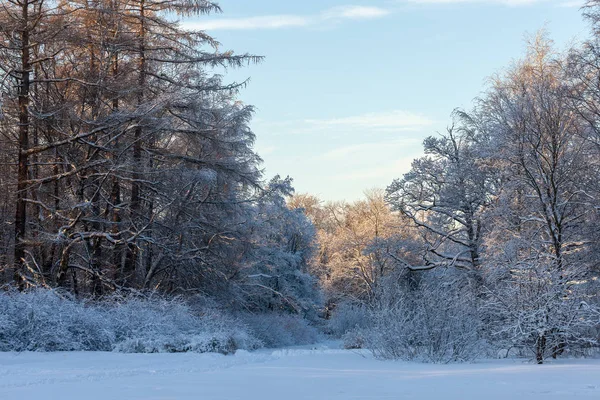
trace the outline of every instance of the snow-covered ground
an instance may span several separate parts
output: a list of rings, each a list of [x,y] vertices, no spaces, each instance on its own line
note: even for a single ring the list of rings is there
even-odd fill
[[[502,399],[600,399],[600,360],[559,361],[540,366],[517,360],[486,361],[473,364],[443,365],[375,361],[368,353],[334,349],[322,346],[317,349],[266,350],[252,353],[241,351],[231,357],[214,354],[133,354],[107,353],[0,353],[0,400],[52,399],[71,400],[127,400],[131,399],[148,400],[218,400],[272,400],[401,399],[487,400]]]

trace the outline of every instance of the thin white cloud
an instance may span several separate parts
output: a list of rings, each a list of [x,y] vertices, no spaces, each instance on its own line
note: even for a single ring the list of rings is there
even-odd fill
[[[321,127],[354,128],[376,130],[394,130],[398,131],[407,130],[414,130],[433,125],[434,121],[422,115],[402,110],[395,110],[387,112],[380,112],[370,113],[354,116],[339,118],[316,120],[306,120],[306,122],[314,127]]]
[[[570,0],[568,1],[564,1],[558,4],[558,7],[573,8],[580,8],[584,6],[585,4],[585,0]]]
[[[368,143],[362,143],[338,147],[328,151],[320,156],[321,159],[330,161],[349,158],[358,155],[378,155],[386,152],[395,151],[400,148],[405,148],[409,146],[417,146],[423,141],[419,136],[414,138],[408,138],[397,140]]]
[[[372,19],[384,17],[390,14],[389,10],[377,7],[369,6],[341,6],[332,8],[322,13],[321,14],[321,18],[328,19]]]
[[[190,30],[241,30],[264,29],[276,29],[290,27],[302,27],[307,25],[311,22],[305,17],[290,15],[276,15],[272,16],[263,16],[234,19],[220,19],[205,21],[187,21],[180,24],[182,28]]]
[[[331,8],[315,15],[281,15],[259,16],[240,18],[225,18],[206,20],[190,20],[181,22],[180,26],[185,29],[192,30],[243,30],[266,29],[274,29],[315,26],[326,24],[338,23],[345,20],[361,20],[381,18],[390,14],[389,10],[383,8],[366,6],[355,6],[350,5]]]
[[[262,156],[269,155],[277,151],[277,147],[272,145],[270,146],[262,147],[258,145],[257,145],[255,149],[256,149],[257,153]]]
[[[407,3],[424,4],[455,4],[478,3],[484,3],[488,4],[492,3],[501,4],[509,6],[519,6],[530,5],[535,3],[539,3],[549,1],[547,0],[400,0],[399,2]]]
[[[349,134],[363,136],[367,134],[405,132],[428,131],[437,122],[425,116],[408,111],[400,110],[368,113],[349,116],[324,119],[290,119],[279,121],[254,120],[253,125],[254,130],[262,135],[268,134],[273,136],[288,135],[321,135],[325,134],[331,137],[341,137]]]
[[[549,3],[555,7],[574,8],[579,8],[585,5],[586,0],[396,0],[396,2],[406,4],[406,3],[426,5],[462,4],[491,4],[502,5],[512,7],[527,6],[536,4]]]
[[[410,170],[413,159],[412,155],[389,162],[383,164],[379,163],[375,163],[369,167],[362,167],[358,169],[333,176],[333,180],[350,181],[364,181],[372,183],[376,182],[382,185],[389,184],[393,179],[401,176]]]

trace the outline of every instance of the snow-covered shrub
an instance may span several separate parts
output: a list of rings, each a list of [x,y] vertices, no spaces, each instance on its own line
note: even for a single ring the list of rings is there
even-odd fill
[[[385,311],[377,315],[375,327],[364,335],[366,347],[370,348],[376,357],[384,359],[403,359],[439,363],[469,361],[481,355],[482,343],[479,339],[476,330],[468,320],[462,320],[462,316],[453,317],[447,314],[448,310],[444,310],[439,313],[433,312],[428,316],[421,310],[407,318],[404,314],[406,309]]]
[[[26,293],[0,293],[0,351],[113,351],[143,353],[166,352],[218,352],[227,354],[239,349],[255,349],[263,344],[252,335],[247,327],[240,321],[213,309],[206,310],[201,314],[195,312],[182,300],[157,297],[147,297],[113,298],[100,303],[86,303],[54,291],[39,290]]]
[[[18,293],[8,292],[0,293],[0,313],[2,320],[0,327],[0,351],[41,351],[110,350],[114,338],[105,315],[94,308],[88,308],[83,302],[78,302],[66,295],[61,295],[53,291],[38,290],[27,293]]]
[[[371,322],[371,316],[366,305],[347,303],[343,303],[338,305],[332,314],[331,318],[328,322],[327,329],[329,333],[335,337],[341,337],[349,332],[368,327]]]
[[[266,347],[272,348],[296,345],[311,344],[317,342],[320,338],[319,331],[306,320],[297,315],[283,314],[258,314],[254,315],[245,315],[242,320],[247,324],[253,335],[263,342]]]
[[[348,331],[341,336],[344,349],[361,349],[366,347],[366,337],[369,331],[365,328],[360,328],[356,328]]]
[[[372,312],[373,326],[359,330],[365,342],[365,346],[371,350],[376,357],[384,359],[401,359],[440,363],[468,361],[482,355],[487,349],[486,343],[481,338],[482,323],[475,305],[474,298],[468,286],[460,284],[460,279],[454,280],[446,276],[441,279],[438,272],[430,272],[427,280],[423,280],[419,287],[409,292],[399,292],[394,303],[382,304]]]
[[[106,308],[111,314],[112,328],[116,337],[114,350],[124,352],[144,353],[167,352],[217,352],[225,354],[231,353],[238,349],[254,349],[260,347],[261,343],[249,333],[244,324],[237,320],[213,309],[206,310],[201,314],[195,313],[186,302],[180,299],[166,299],[159,297],[148,298],[129,298],[124,301],[118,301]]]

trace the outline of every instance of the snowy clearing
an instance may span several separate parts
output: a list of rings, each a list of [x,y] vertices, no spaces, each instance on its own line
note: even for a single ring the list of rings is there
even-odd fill
[[[153,399],[253,400],[284,399],[288,400],[313,399],[423,399],[482,399],[543,399],[600,398],[600,360],[564,360],[540,366],[517,360],[482,361],[476,364],[442,365],[379,361],[372,358],[367,352],[331,349],[323,347],[318,349],[265,350],[252,353],[241,351],[232,356],[213,354],[132,354],[110,353],[0,353],[0,399],[5,400],[22,400],[43,398],[69,400]]]

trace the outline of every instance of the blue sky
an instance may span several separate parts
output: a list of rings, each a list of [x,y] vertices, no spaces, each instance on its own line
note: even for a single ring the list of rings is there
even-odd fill
[[[219,0],[224,14],[183,20],[184,26],[206,30],[223,44],[223,48],[267,56],[262,64],[228,72],[228,79],[237,81],[250,77],[250,84],[241,94],[241,100],[258,108],[252,127],[258,137],[256,147],[263,160],[267,176],[278,174],[293,177],[297,192],[309,192],[327,200],[354,200],[361,197],[364,190],[377,187],[384,188],[395,178],[408,171],[412,159],[421,155],[421,144],[424,137],[446,130],[453,108],[468,108],[485,87],[487,77],[501,70],[523,54],[526,35],[545,27],[560,49],[587,36],[588,28],[579,11],[580,1],[562,0],[303,0]]]

